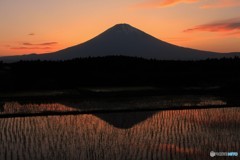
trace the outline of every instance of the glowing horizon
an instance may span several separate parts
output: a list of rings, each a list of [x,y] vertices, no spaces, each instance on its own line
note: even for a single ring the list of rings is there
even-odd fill
[[[108,0],[103,1],[95,0],[90,1],[76,0],[69,1],[61,0],[55,0],[49,1],[45,0],[39,1],[23,0],[20,2],[13,0],[9,0],[0,2],[0,14],[2,22],[0,28],[0,56],[28,54],[31,53],[45,53],[57,51],[68,47],[82,43],[91,39],[113,26],[120,23],[127,23],[161,40],[180,46],[197,49],[218,52],[240,52],[240,16],[235,16],[240,14],[240,2],[237,0],[134,0],[130,2],[126,0],[115,2]]]

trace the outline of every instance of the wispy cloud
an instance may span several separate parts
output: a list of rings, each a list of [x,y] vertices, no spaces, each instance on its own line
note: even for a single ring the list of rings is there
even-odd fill
[[[189,3],[200,2],[204,2],[205,4],[199,7],[203,9],[220,8],[235,7],[239,7],[240,5],[240,0],[144,0],[146,1],[137,4],[132,7],[135,8],[159,8],[173,6],[180,3]]]
[[[13,47],[10,49],[19,50],[40,50],[53,49],[50,47]]]
[[[181,3],[191,3],[201,1],[199,0],[147,0],[144,2],[140,3],[133,6],[135,8],[156,8],[167,7],[175,5]]]
[[[22,43],[22,45],[27,46],[49,46],[58,44],[58,42],[48,42],[44,43],[40,43],[36,44],[32,43]]]
[[[165,0],[159,3],[160,8],[161,7],[174,5],[180,3],[188,3],[197,2],[200,0]]]
[[[201,31],[212,32],[219,32],[224,33],[228,35],[239,35],[240,33],[240,16],[239,18],[235,18],[222,21],[220,21],[212,23],[200,25],[184,30],[184,32],[197,32]]]
[[[32,43],[24,42],[26,43],[21,43],[20,46],[9,46],[10,49],[17,50],[44,50],[53,49],[54,45],[58,44],[58,42],[53,42],[37,43]]]
[[[36,33],[30,33],[27,35],[32,36],[36,35],[34,34]]]
[[[235,7],[239,7],[240,5],[240,0],[212,0],[211,2],[200,7],[200,8],[207,9],[216,8],[220,8]]]

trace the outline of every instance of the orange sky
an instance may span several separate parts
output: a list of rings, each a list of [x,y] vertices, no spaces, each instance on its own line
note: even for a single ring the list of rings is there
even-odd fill
[[[119,23],[127,23],[144,31],[162,40],[181,46],[198,49],[221,52],[240,52],[240,0],[131,0],[133,1],[125,0],[118,1],[106,0],[93,0],[89,1],[81,0],[73,0],[69,1],[63,0],[43,0],[39,1],[25,0],[2,0],[0,3],[0,17],[1,21],[0,30],[0,56],[21,54],[53,52],[67,47],[81,43],[92,38],[112,26]]]

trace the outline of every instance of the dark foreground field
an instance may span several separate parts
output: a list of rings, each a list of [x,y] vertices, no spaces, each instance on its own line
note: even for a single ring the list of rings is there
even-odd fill
[[[197,61],[168,61],[150,60],[139,58],[119,56],[108,56],[110,57],[88,58],[78,59],[66,61],[24,61],[8,64],[0,63],[0,95],[11,94],[21,91],[33,91],[37,92],[53,90],[62,91],[68,90],[81,91],[86,88],[97,87],[121,87],[148,86],[157,88],[164,94],[186,93],[189,94],[199,93],[206,94],[223,94],[227,95],[232,94],[237,94],[240,88],[240,58],[228,59],[217,59]]]

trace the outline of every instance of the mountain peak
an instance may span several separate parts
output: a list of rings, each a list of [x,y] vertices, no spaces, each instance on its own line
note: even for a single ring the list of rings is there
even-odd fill
[[[126,23],[120,23],[115,25],[114,26],[114,27],[121,28],[135,28],[130,25]]]
[[[126,32],[124,33],[133,32],[139,31],[138,32],[140,31],[136,28],[126,23],[120,23],[122,24],[117,24],[115,25],[111,28],[109,30],[120,32]]]

